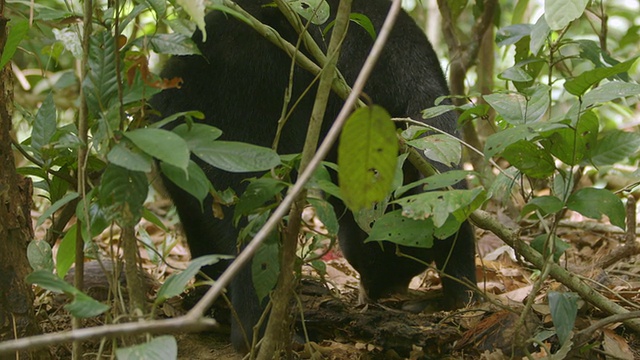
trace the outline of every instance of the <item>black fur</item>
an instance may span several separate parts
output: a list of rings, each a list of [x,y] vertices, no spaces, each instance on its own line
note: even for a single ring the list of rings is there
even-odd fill
[[[247,25],[216,11],[206,17],[208,40],[203,44],[199,31],[193,36],[204,56],[177,56],[170,59],[161,75],[165,78],[181,77],[184,81],[181,89],[166,90],[153,97],[150,104],[165,117],[180,111],[197,110],[204,111],[206,122],[223,130],[223,139],[247,142],[270,147],[274,137],[288,80],[291,60],[285,53],[264,39]],[[386,108],[392,116],[421,119],[420,111],[433,105],[435,98],[448,94],[448,88],[437,57],[422,31],[406,13],[402,11],[386,47],[365,89],[373,102]],[[347,212],[340,220],[340,244],[345,256],[359,273],[368,297],[373,300],[389,294],[405,290],[411,278],[426,269],[424,265],[395,255],[395,245],[384,242],[384,252],[378,243],[364,244],[365,234],[356,224],[351,213]],[[203,213],[197,201],[169,181],[164,181],[177,207],[193,257],[209,254],[235,254],[238,231],[231,223],[233,209],[225,208],[223,221],[214,217],[211,211],[212,198],[206,198]],[[439,269],[454,277],[475,282],[475,251],[473,229],[466,222],[456,236],[445,240],[437,240],[433,249],[402,248],[404,252],[428,262],[435,261]],[[262,311],[252,284],[250,268],[246,268],[231,285],[230,294],[241,323],[232,323],[232,342],[237,349],[246,349],[243,328],[250,340],[252,329]],[[348,83],[353,83],[373,43],[369,34],[357,25],[351,24],[338,64]],[[301,151],[315,91],[303,99],[285,126],[278,153],[296,153]],[[240,0],[236,2],[261,21],[276,29],[284,37],[295,44],[297,35],[276,8],[262,6],[271,0]],[[241,193],[247,184],[240,181],[251,175],[229,173],[198,162],[217,189],[232,188]],[[352,11],[367,15],[379,32],[390,4],[387,0],[354,0]],[[445,296],[459,306],[469,299],[468,288],[445,277],[443,281]],[[293,99],[297,99],[313,78],[307,71],[297,68],[294,77]],[[457,134],[455,113],[448,113],[428,122],[451,134]],[[334,119],[342,103],[336,96],[330,99],[325,120],[324,132]],[[227,264],[209,269],[210,276],[219,276]],[[406,169],[408,180],[419,178],[415,170]],[[311,27],[312,36],[321,41],[319,28]],[[334,15],[339,0],[329,0]],[[337,202],[336,213],[342,214],[345,207]],[[443,270],[447,257],[450,261]]]

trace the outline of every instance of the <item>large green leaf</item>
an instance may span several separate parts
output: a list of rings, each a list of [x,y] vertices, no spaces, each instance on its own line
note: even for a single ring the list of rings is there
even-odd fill
[[[548,152],[529,141],[521,140],[507,147],[502,155],[512,165],[525,174],[533,178],[545,178],[552,175],[555,170],[555,166],[553,158]]]
[[[319,25],[324,24],[328,19],[330,15],[330,7],[328,3],[324,0],[287,0],[292,9],[300,16],[314,24]]]
[[[11,60],[17,49],[21,41],[26,38],[27,33],[29,29],[29,21],[25,19],[26,20],[19,20],[15,17],[9,24],[7,37],[6,42],[4,46],[2,54],[0,56],[0,68],[4,68],[7,63]]]
[[[215,141],[205,147],[201,145],[192,152],[204,161],[220,169],[231,172],[248,172],[265,171],[280,165],[280,159],[277,153],[269,148],[259,146],[241,142],[219,141]]]
[[[580,163],[587,154],[596,147],[599,125],[598,116],[592,111],[584,113],[575,128],[568,127],[556,129],[542,134],[545,138],[541,143],[548,151],[566,164],[573,165]]]
[[[90,49],[87,75],[83,82],[87,104],[91,113],[97,118],[99,113],[106,113],[110,108],[117,94],[118,86],[116,72],[116,55],[115,46],[116,42],[109,31],[102,31],[100,32],[94,32],[90,38]]]
[[[548,294],[549,306],[552,318],[560,344],[564,345],[568,341],[570,340],[570,334],[573,329],[577,315],[578,307],[578,300],[581,298],[575,293],[562,293],[554,291],[550,291]]]
[[[199,272],[202,267],[215,264],[222,260],[234,258],[227,255],[207,255],[193,259],[192,259],[187,268],[182,271],[171,274],[162,285],[158,291],[155,302],[156,305],[160,304],[170,298],[178,295],[184,292],[188,284],[195,276]]]
[[[272,232],[266,240],[258,249],[252,260],[251,266],[252,268],[252,278],[258,299],[261,303],[276,286],[280,271],[280,264],[278,236],[276,232]]]
[[[497,154],[502,154],[506,148],[512,144],[522,140],[531,140],[537,137],[539,133],[538,132],[543,129],[547,130],[558,126],[553,124],[540,127],[535,127],[525,124],[512,127],[496,133],[488,137],[484,150],[485,157],[489,158],[494,156]]]
[[[597,144],[590,153],[590,159],[593,164],[597,166],[612,165],[635,155],[640,148],[640,134],[636,132],[628,132],[617,130],[606,132],[602,138],[598,140]]]
[[[138,148],[132,148],[131,142],[125,141],[121,141],[111,148],[111,149],[107,155],[107,159],[112,163],[132,171],[141,171],[149,174],[153,168],[153,158],[148,154],[142,151]]]
[[[198,48],[189,36],[178,33],[173,33],[171,34],[156,34],[140,37],[131,43],[134,45],[145,48],[150,46],[154,51],[161,54],[178,55],[188,55],[201,54]]]
[[[594,219],[600,219],[603,215],[607,215],[612,224],[625,230],[625,208],[620,199],[610,191],[605,189],[587,188],[583,188],[570,195],[567,203],[567,207],[587,217]]]
[[[177,342],[174,336],[169,335],[165,335],[154,338],[147,343],[116,349],[116,356],[118,360],[170,360],[178,358],[178,349]]]
[[[421,150],[428,159],[439,162],[448,166],[454,166],[458,165],[461,159],[462,151],[461,145],[458,140],[448,135],[440,134],[426,136],[415,140],[408,141],[407,144]]]
[[[374,223],[366,242],[373,241],[389,241],[401,245],[416,247],[430,248],[433,246],[434,232],[434,226],[433,221],[429,219],[417,220],[402,215],[402,210],[398,210],[386,213]]]
[[[552,30],[560,30],[566,27],[569,23],[582,15],[589,1],[587,0],[545,0],[544,13],[547,22]]]
[[[181,6],[183,11],[185,11],[191,18],[194,23],[195,23],[202,34],[202,41],[206,42],[207,38],[207,34],[205,26],[205,16],[206,12],[205,7],[205,2],[201,0],[176,0],[177,4]]]
[[[57,122],[56,121],[56,109],[54,105],[52,93],[49,93],[38,110],[35,117],[31,137],[31,147],[39,153],[43,146],[48,145],[51,141],[56,131]]]
[[[126,132],[122,134],[134,143],[135,145],[148,154],[162,161],[181,169],[185,170],[189,162],[189,150],[186,142],[178,135],[170,131],[162,129],[144,128]]]
[[[586,71],[575,78],[565,82],[564,87],[570,93],[577,96],[582,96],[590,87],[599,82],[614,75],[628,71],[638,58],[637,56],[631,59],[611,67],[601,67],[588,71]]]
[[[206,124],[198,123],[190,124],[181,124],[174,128],[172,131],[177,134],[185,140],[190,150],[195,153],[204,149],[211,145],[211,143],[222,135],[222,131],[215,127]]]
[[[75,192],[70,192],[62,198],[54,203],[41,214],[36,224],[36,227],[41,226],[44,221],[65,205],[75,199],[79,197],[79,194]]]
[[[345,203],[351,210],[356,211],[371,207],[374,203],[382,201],[389,195],[396,170],[398,147],[394,123],[386,110],[379,106],[359,108],[352,114],[343,128],[338,149],[339,181],[342,196]]]
[[[435,191],[422,193],[404,197],[392,202],[403,206],[402,215],[417,220],[428,219],[432,219],[435,226],[440,227],[444,225],[449,215],[454,215],[456,219],[460,222],[464,221],[469,214],[480,206],[484,202],[485,196],[484,190],[479,188],[469,190]]]
[[[73,301],[69,304],[65,305],[64,308],[76,317],[84,318],[97,316],[107,311],[110,307],[95,300],[80,291],[57,276],[48,271],[42,270],[37,270],[27,276],[26,281],[31,284],[35,284],[45,289],[58,293],[64,293],[73,297]]]
[[[36,239],[29,242],[27,249],[27,257],[30,265],[33,270],[43,270],[51,272],[53,271],[54,265],[51,245],[43,240]]]
[[[485,95],[483,98],[508,122],[513,125],[528,124],[538,121],[545,113],[549,107],[550,101],[548,94],[549,86],[540,84],[525,90],[525,93],[501,93]]]
[[[277,194],[281,194],[282,190],[288,185],[286,183],[280,180],[271,178],[260,178],[251,181],[236,204],[234,211],[234,222],[237,222],[241,216],[249,215],[254,212],[259,208],[264,206],[268,202],[273,202]]]
[[[203,170],[193,161],[189,161],[186,173],[181,169],[164,162],[160,163],[161,170],[165,176],[175,184],[196,198],[202,207],[203,201],[208,194],[211,187],[210,182]]]
[[[100,185],[100,203],[103,208],[107,210],[106,215],[108,219],[116,220],[119,224],[124,226],[136,224],[142,215],[143,205],[148,192],[148,184],[146,176],[143,172],[131,171],[113,164],[109,164],[104,173]]]

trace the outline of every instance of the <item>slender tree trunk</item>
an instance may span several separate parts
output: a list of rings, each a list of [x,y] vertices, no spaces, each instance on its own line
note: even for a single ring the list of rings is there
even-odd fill
[[[25,277],[31,270],[26,255],[27,244],[34,237],[30,213],[31,207],[32,185],[31,181],[18,175],[16,171],[10,136],[13,100],[13,87],[12,74],[9,66],[5,66],[0,72],[0,341],[34,335],[41,332],[36,320],[33,305],[34,296],[30,286],[25,281]],[[25,359],[47,359],[51,356],[48,351],[29,352],[25,351],[15,354],[16,358]],[[8,20],[0,13],[0,54],[4,49],[7,32],[6,27]]]

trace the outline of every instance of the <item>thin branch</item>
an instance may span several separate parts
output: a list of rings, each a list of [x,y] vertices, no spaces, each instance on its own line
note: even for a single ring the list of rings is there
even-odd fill
[[[492,232],[507,244],[512,247],[527,261],[533,264],[536,268],[541,269],[545,266],[545,260],[542,255],[528,245],[519,238],[519,229],[511,229],[501,224],[497,219],[487,212],[480,210],[476,210],[471,214],[470,218],[476,226]],[[627,309],[611,301],[598,292],[591,286],[587,284],[578,277],[569,272],[556,263],[546,264],[549,268],[549,274],[555,279],[577,293],[584,300],[590,303],[603,311],[613,315],[630,313]],[[636,319],[629,319],[623,323],[636,332],[640,331],[640,321]]]
[[[170,319],[128,323],[112,325],[105,325],[97,327],[78,329],[62,332],[52,333],[13,340],[0,343],[0,355],[14,353],[21,350],[42,348],[56,344],[71,342],[80,342],[90,340],[105,338],[114,338],[129,335],[137,335],[146,333],[155,334],[189,332],[196,332],[218,328],[219,324],[215,320],[208,318],[198,318],[194,319],[186,316]]]

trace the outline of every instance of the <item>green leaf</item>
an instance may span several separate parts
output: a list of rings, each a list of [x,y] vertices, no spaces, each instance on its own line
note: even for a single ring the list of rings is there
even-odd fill
[[[153,51],[160,54],[179,55],[197,55],[201,54],[199,49],[189,36],[178,33],[173,33],[171,34],[157,34],[142,36],[132,42],[132,45],[144,48],[151,47]]]
[[[188,14],[195,23],[202,34],[202,41],[206,43],[207,37],[205,18],[206,11],[205,8],[205,2],[201,0],[177,0],[177,4],[181,6],[183,10]]]
[[[618,130],[614,130],[605,133],[603,137],[599,139],[596,146],[590,153],[590,160],[595,166],[612,165],[630,157],[633,157],[640,148],[640,135],[636,132],[627,132]]]
[[[516,43],[526,36],[530,36],[533,26],[534,25],[528,24],[515,24],[498,29],[496,36],[496,43],[498,47],[504,47],[502,46],[512,45]]]
[[[549,86],[540,84],[526,90],[526,94],[516,93],[490,94],[483,97],[509,124],[516,125],[535,122],[540,120],[547,110],[550,104],[550,100],[548,94]]]
[[[464,181],[467,175],[472,174],[472,172],[463,170],[453,170],[438,174],[410,183],[398,188],[394,193],[394,195],[397,199],[409,190],[424,184],[423,191],[429,191],[446,188],[454,185],[462,181]]]
[[[532,76],[527,72],[523,69],[521,65],[515,65],[498,74],[498,78],[514,82],[527,82],[533,80]]]
[[[449,112],[452,111],[459,109],[460,108],[454,105],[439,105],[437,106],[431,107],[426,109],[422,111],[422,115],[423,119],[429,119],[434,118]]]
[[[143,5],[150,5],[151,7],[156,13],[158,19],[164,18],[164,14],[166,13],[167,7],[167,2],[164,0],[136,0],[135,2],[140,4]]]
[[[364,242],[377,241],[390,241],[397,244],[414,247],[429,248],[433,247],[434,235],[434,225],[431,219],[416,220],[402,215],[402,210],[398,210],[386,213],[375,222],[368,237]]]
[[[338,220],[333,207],[330,203],[323,199],[311,198],[307,198],[308,202],[312,205],[318,218],[324,225],[330,237],[337,236],[339,228]]]
[[[565,82],[564,87],[570,93],[577,96],[581,96],[593,85],[605,79],[623,72],[628,72],[631,67],[639,57],[635,57],[631,59],[611,67],[601,67],[588,71],[584,72],[575,78]]]
[[[570,338],[571,332],[574,326],[577,315],[579,296],[575,293],[562,293],[554,291],[549,291],[548,296],[550,310],[552,318],[560,344],[565,344]]]
[[[215,127],[206,124],[198,123],[194,123],[190,125],[185,123],[177,126],[172,131],[177,134],[185,140],[189,149],[190,150],[195,153],[210,146],[213,141],[217,139],[222,135],[222,131]]]
[[[589,1],[587,0],[565,0],[561,1],[553,0],[545,0],[544,13],[547,22],[552,30],[557,31],[565,28],[568,24],[582,15]]]
[[[214,141],[207,146],[199,148],[193,151],[194,154],[204,161],[215,167],[226,171],[239,173],[244,172],[250,172],[265,171],[277,166],[281,163],[280,159],[277,153],[271,149],[251,144],[239,142],[221,141]]]
[[[592,111],[584,113],[578,123],[576,128],[569,127],[556,129],[542,134],[545,138],[541,143],[550,153],[566,164],[573,166],[581,162],[586,155],[596,147],[599,125],[598,116]]]
[[[106,211],[105,215],[108,219],[117,221],[122,226],[136,224],[142,215],[143,204],[147,196],[148,190],[148,184],[146,175],[142,172],[128,170],[113,164],[109,164],[104,173],[100,185],[100,204]]]
[[[186,142],[179,136],[173,132],[162,129],[144,128],[122,133],[125,137],[132,141],[135,145],[148,154],[160,160],[185,171],[189,163],[189,150]]]
[[[22,40],[26,38],[29,28],[29,20],[18,20],[15,18],[9,22],[8,34],[6,40],[2,53],[0,57],[0,68],[4,68],[7,63],[12,59],[18,47]]]
[[[496,133],[488,137],[484,150],[486,158],[490,158],[498,154],[502,154],[507,147],[516,142],[521,140],[535,138],[538,134],[533,127],[526,125],[519,125]]]
[[[287,0],[287,1],[291,7],[298,15],[316,25],[320,25],[325,23],[329,19],[330,13],[330,7],[328,3],[324,0]]]
[[[64,309],[68,311],[75,317],[81,318],[85,318],[94,317],[102,314],[111,308],[109,306],[98,301],[81,292],[75,294],[74,300],[71,303],[64,306]]]
[[[65,196],[70,188],[70,183],[57,176],[53,176],[49,185],[49,197],[52,202],[58,201]],[[61,170],[61,174],[65,172],[64,170]]]
[[[34,284],[39,286],[47,290],[51,291],[55,293],[64,293],[70,295],[74,295],[80,292],[79,290],[60,278],[49,271],[43,270],[37,270],[27,275],[25,280],[30,284]]]
[[[391,202],[401,205],[403,209],[402,212],[403,216],[418,220],[427,219],[432,219],[435,226],[442,227],[451,213],[459,222],[463,222],[469,214],[479,207],[484,202],[485,196],[484,190],[480,188],[470,190],[435,191],[422,193],[405,197]]]
[[[40,3],[36,3],[30,0],[11,0],[6,2],[10,3],[21,4],[25,6],[29,9],[35,10],[35,20],[42,20],[46,21],[55,20],[60,20],[72,17],[78,15],[69,11],[65,11],[57,9],[52,7],[46,6]]]
[[[237,224],[241,216],[245,216],[255,212],[258,209],[264,206],[268,202],[273,202],[276,195],[281,193],[284,188],[286,188],[287,184],[281,180],[270,178],[260,178],[251,181],[236,204],[234,211],[234,222]]]
[[[159,228],[166,232],[169,232],[169,229],[156,214],[152,212],[145,208],[144,210],[143,208],[143,218],[148,221],[155,225]]]
[[[29,242],[27,249],[27,256],[29,263],[33,270],[44,270],[49,272],[53,271],[54,266],[52,254],[52,248],[46,241],[42,240],[33,240]]]
[[[44,146],[49,144],[55,134],[57,125],[56,116],[56,109],[53,100],[52,93],[49,93],[38,110],[34,120],[32,133],[31,136],[31,145],[33,149],[39,152],[42,148]]]
[[[116,72],[115,41],[110,31],[102,31],[100,32],[94,32],[90,38],[90,49],[87,75],[82,84],[90,113],[97,119],[99,113],[107,113],[116,97],[118,86]]]
[[[174,121],[184,118],[187,124],[193,124],[193,119],[197,119],[202,120],[205,118],[203,113],[199,111],[187,111],[175,113],[166,117],[161,120],[151,124],[149,124],[149,128],[157,129],[161,129],[166,125]]]
[[[571,247],[571,245],[562,240],[560,237],[554,235],[551,237],[554,242],[554,255],[553,253],[554,262],[558,262],[565,251]],[[548,234],[541,234],[531,241],[530,246],[541,254],[546,254],[545,247],[548,238],[549,238]]]
[[[368,33],[372,40],[374,40],[378,37],[374,26],[369,17],[363,14],[355,13],[351,13],[349,16],[350,21],[353,22],[362,28]],[[325,34],[326,34],[327,30],[324,30]]]
[[[591,106],[597,104],[605,103],[619,98],[623,98],[631,96],[636,96],[640,94],[640,84],[622,82],[620,81],[612,81],[601,85],[585,94],[582,100],[582,109],[586,109]]]
[[[541,215],[544,216],[548,214],[552,214],[558,212],[562,209],[564,205],[561,199],[557,197],[553,196],[542,196],[531,199],[523,208],[520,213],[520,217],[523,218],[528,214],[535,211],[540,211]]]
[[[260,303],[274,289],[277,283],[280,271],[279,252],[278,236],[276,232],[272,232],[267,239],[258,249],[252,260],[252,277],[257,296]]]
[[[347,121],[342,131],[338,148],[339,184],[343,200],[348,207],[353,211],[371,207],[375,203],[384,200],[390,192],[396,169],[398,149],[398,142],[396,137],[395,126],[386,110],[379,106],[374,106],[357,109]]]
[[[107,155],[108,161],[114,164],[133,171],[139,171],[147,173],[151,172],[153,165],[153,158],[149,155],[141,151],[140,148],[131,148],[130,143],[126,141],[119,142],[111,149]]]
[[[167,335],[157,337],[146,343],[138,345],[131,346],[124,348],[120,348],[116,349],[116,359],[121,360],[170,360],[178,358],[178,348],[176,340],[173,336]]]
[[[73,224],[67,231],[65,235],[61,241],[56,254],[56,272],[59,277],[63,279],[66,275],[69,270],[75,262],[75,251],[77,228],[77,224]]]
[[[110,225],[110,221],[107,220],[104,210],[98,203],[90,203],[88,211],[84,210],[85,202],[83,201],[78,203],[76,210],[76,217],[84,222],[84,223],[81,229],[82,237],[82,241],[88,242],[100,233]],[[86,198],[91,198],[90,193]],[[89,225],[89,229],[87,229],[87,222]]]
[[[186,173],[181,169],[164,162],[160,162],[160,167],[164,175],[175,184],[188,193],[194,196],[202,206],[204,200],[209,193],[209,189],[211,188],[211,183],[203,171],[195,162],[189,161]]]
[[[169,276],[158,291],[154,304],[156,305],[160,304],[168,299],[178,295],[182,293],[191,279],[199,272],[202,267],[215,264],[221,260],[232,259],[232,256],[224,255],[206,255],[192,260],[187,267],[187,268],[180,272],[174,273]]]
[[[587,188],[583,188],[570,195],[567,203],[567,207],[587,217],[594,219],[600,219],[603,215],[607,215],[612,224],[624,230],[626,225],[625,222],[625,209],[621,200],[614,194],[610,191],[605,189]]]
[[[436,161],[451,167],[458,165],[461,159],[462,153],[462,149],[458,139],[456,139],[448,135],[440,134],[426,136],[415,140],[408,141],[407,144],[423,151],[424,155],[431,160]]]
[[[44,221],[65,205],[75,199],[79,197],[79,194],[75,192],[70,192],[62,198],[54,203],[41,214],[36,223],[36,227],[41,226]]]
[[[538,20],[534,26],[531,33],[530,46],[530,50],[533,55],[536,56],[546,41],[551,29],[549,27],[543,14]]]
[[[586,59],[593,63],[597,67],[607,67],[621,63],[610,56],[609,52],[603,51],[603,50],[599,42],[592,40],[581,39],[583,40],[575,40],[575,43],[579,46],[580,52],[580,58]]]
[[[502,155],[510,164],[525,174],[533,178],[545,178],[551,176],[555,170],[554,160],[549,153],[535,145],[535,144],[525,140],[521,140],[508,146]]]

